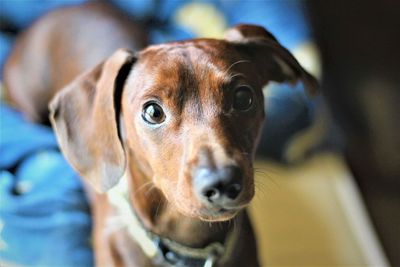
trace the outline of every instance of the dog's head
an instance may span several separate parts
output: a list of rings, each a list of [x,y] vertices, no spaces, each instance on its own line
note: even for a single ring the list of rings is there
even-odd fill
[[[209,220],[227,220],[249,203],[254,194],[253,169],[252,162],[264,116],[264,105],[262,87],[270,81],[287,82],[302,80],[311,94],[316,91],[316,80],[305,71],[288,51],[279,44],[273,36],[260,26],[238,25],[227,32],[225,40],[198,39],[152,46],[135,55],[123,50],[118,51],[103,63],[79,77],[57,95],[51,104],[51,119],[63,151],[72,166],[96,188],[103,191],[107,190],[119,180],[129,165],[136,164],[145,172],[169,202],[184,215]],[[127,160],[127,153],[134,155]]]

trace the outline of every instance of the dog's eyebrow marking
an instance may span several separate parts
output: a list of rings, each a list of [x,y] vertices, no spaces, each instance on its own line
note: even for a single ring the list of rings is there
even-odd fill
[[[199,90],[199,84],[198,80],[195,76],[195,69],[189,55],[187,51],[182,51],[181,55],[184,61],[179,64],[178,69],[179,80],[178,85],[177,92],[175,98],[175,103],[180,114],[182,112],[186,104],[190,101],[195,113],[199,116],[203,115],[203,110],[200,99]]]
[[[153,99],[161,103],[162,103],[162,98],[158,95],[157,95],[152,92],[149,93],[145,94],[144,94],[142,98],[145,99]],[[153,90],[156,91],[160,91],[158,90]]]
[[[224,77],[221,88],[225,91],[226,90],[230,91],[229,90],[236,87],[237,85],[242,84],[247,84],[246,79],[247,81],[247,77],[242,73],[233,73],[226,77]]]

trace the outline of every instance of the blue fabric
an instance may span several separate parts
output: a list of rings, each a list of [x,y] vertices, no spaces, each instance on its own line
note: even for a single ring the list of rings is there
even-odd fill
[[[37,125],[26,122],[20,113],[2,104],[0,107],[1,124],[0,137],[0,153],[1,151],[0,168],[2,169],[11,167],[14,164],[20,159],[25,157],[26,155],[31,154],[42,149],[57,148],[57,143],[53,133],[49,128],[41,125]]]
[[[304,15],[303,8],[304,1],[288,0],[270,1],[242,1],[234,0],[232,1],[222,1],[222,7],[224,10],[228,20],[228,24],[232,25],[240,23],[258,24],[268,29],[283,45],[289,49],[293,49],[297,46],[305,41],[310,40],[311,34],[307,25],[307,21]]]
[[[274,159],[280,161],[284,161],[284,149],[288,141],[292,137],[301,130],[311,125],[314,114],[314,107],[313,102],[305,95],[303,84],[297,84],[295,87],[287,84],[275,84],[268,87],[267,97],[265,97],[265,112],[266,114],[265,123],[262,131],[257,153],[262,156]]]
[[[3,72],[5,61],[8,55],[11,50],[14,39],[13,35],[0,33],[0,79],[4,78],[3,77]]]
[[[157,10],[159,0],[129,0],[131,1],[123,0],[112,0],[112,1],[115,5],[116,6],[130,15],[135,18],[141,20],[145,20],[149,18],[151,18],[155,16],[155,10]]]
[[[29,266],[93,266],[93,259],[90,242],[91,225],[90,212],[79,178],[70,167],[58,150],[54,135],[50,128],[26,122],[19,113],[3,104],[0,104],[0,229],[0,261]]]
[[[45,0],[37,1],[19,0],[15,1],[11,0],[0,0],[0,18],[11,23],[15,26],[19,28],[25,28],[42,15],[56,8],[64,6],[74,5],[85,2],[87,0]]]

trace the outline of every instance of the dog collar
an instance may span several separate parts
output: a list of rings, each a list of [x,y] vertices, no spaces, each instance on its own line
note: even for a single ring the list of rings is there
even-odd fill
[[[123,221],[127,222],[126,226],[129,234],[136,242],[147,256],[151,259],[155,265],[164,266],[176,266],[183,267],[187,266],[196,267],[213,267],[219,262],[223,262],[230,253],[237,236],[237,231],[231,230],[228,235],[224,244],[217,242],[212,243],[203,248],[194,248],[183,245],[167,238],[161,237],[146,229],[132,208],[129,199],[127,180],[126,173],[120,180],[117,185],[110,189],[107,193],[109,201],[117,210]]]

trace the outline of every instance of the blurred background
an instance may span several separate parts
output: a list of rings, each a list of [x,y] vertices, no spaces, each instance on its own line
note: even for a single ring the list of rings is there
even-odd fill
[[[400,2],[387,0],[375,1],[336,1],[332,0],[316,1],[283,0],[269,1],[211,0],[207,1],[109,0],[111,4],[124,11],[141,24],[149,34],[149,44],[199,37],[221,38],[225,29],[237,23],[250,23],[262,25],[275,35],[280,42],[291,51],[303,66],[321,80],[321,94],[311,100],[305,93],[301,84],[295,86],[271,84],[264,89],[267,116],[257,156],[256,169],[256,197],[251,209],[263,265],[278,266],[400,266],[400,129],[400,99],[398,66],[400,41]],[[30,123],[7,103],[7,97],[2,94],[0,118],[0,263],[12,266],[91,266],[93,262],[90,244],[90,212],[78,177],[69,167],[58,150],[51,128]],[[17,36],[38,18],[51,10],[65,6],[81,4],[85,0],[22,1],[0,0],[0,66],[1,70]]]

